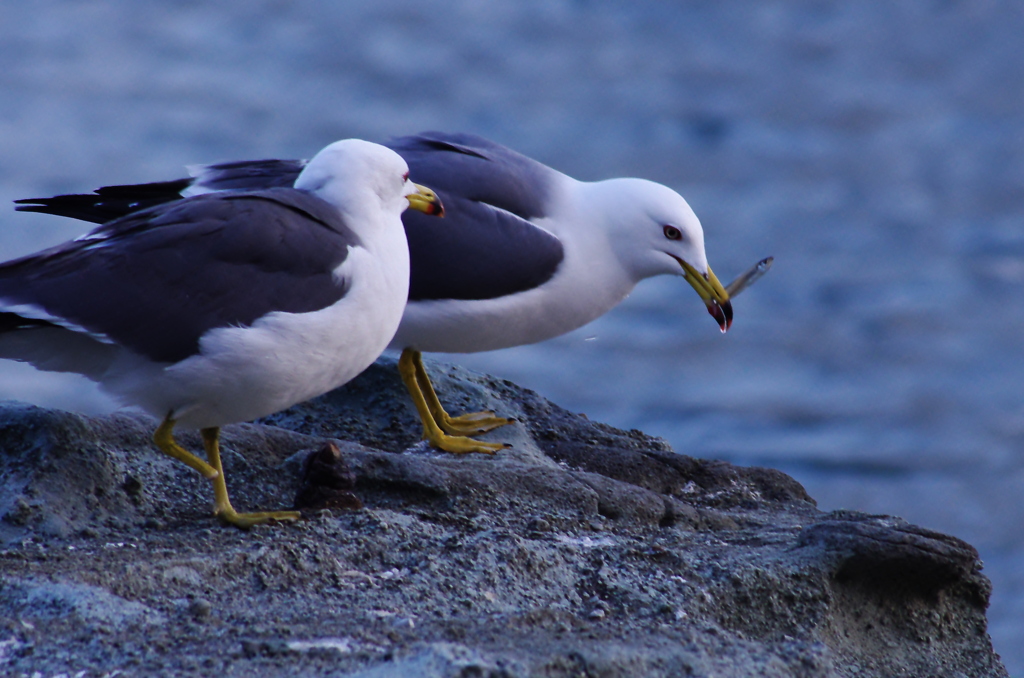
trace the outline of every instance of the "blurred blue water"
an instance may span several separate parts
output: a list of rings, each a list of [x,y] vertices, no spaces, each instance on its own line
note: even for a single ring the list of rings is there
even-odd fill
[[[675,279],[649,281],[612,314],[572,334],[537,346],[448,359],[511,378],[591,417],[664,436],[681,452],[782,468],[802,481],[821,506],[889,513],[965,538],[979,548],[995,586],[989,628],[1011,674],[1024,669],[1024,478],[1024,84],[1024,12],[1012,2],[826,3],[811,1],[689,3],[532,0],[516,3],[382,1],[378,3],[253,1],[136,3],[126,0],[84,3],[45,1],[0,4],[0,201],[176,176],[190,163],[256,157],[307,157],[333,139],[349,136],[377,139],[429,129],[473,131],[501,141],[581,179],[634,175],[665,182],[686,196],[705,225],[710,262],[725,280],[769,253],[777,257],[772,273],[737,301],[734,330],[722,337],[688,286]],[[3,364],[0,395],[91,412],[110,407],[86,383]],[[0,229],[0,252],[8,258],[78,235],[83,224],[8,212]]]

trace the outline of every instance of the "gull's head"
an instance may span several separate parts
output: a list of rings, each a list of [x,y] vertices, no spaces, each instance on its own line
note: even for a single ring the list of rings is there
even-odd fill
[[[443,215],[441,203],[434,192],[409,180],[409,168],[404,159],[391,149],[371,142],[357,139],[348,139],[335,142],[324,148],[311,159],[295,181],[294,188],[311,192],[338,208],[342,213],[361,213],[367,210],[382,210],[385,214],[397,217],[408,207],[430,214]]]
[[[729,295],[710,268],[705,254],[703,229],[698,218],[683,197],[664,185],[641,179],[615,179],[598,183],[602,188],[602,202],[608,199],[606,215],[613,220],[611,236],[618,255],[637,280],[657,275],[668,274],[681,276],[694,288],[724,333],[730,327],[733,315]]]

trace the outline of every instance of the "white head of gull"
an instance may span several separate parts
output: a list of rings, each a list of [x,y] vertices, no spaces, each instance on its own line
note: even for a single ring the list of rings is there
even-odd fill
[[[154,437],[158,448],[203,473],[214,484],[215,514],[225,522],[244,527],[268,520],[295,520],[295,511],[238,514],[230,504],[219,454],[219,427],[267,415],[342,385],[368,367],[386,347],[400,321],[409,285],[408,248],[400,214],[409,206],[434,214],[441,213],[436,194],[409,181],[407,163],[391,149],[360,140],[343,140],[326,147],[307,164],[292,186],[226,191],[159,204],[112,221],[73,241],[0,265],[0,357],[24,361],[46,370],[80,372],[125,402],[139,405],[163,420]],[[208,460],[204,461],[175,443],[172,432],[175,424],[201,429]]]

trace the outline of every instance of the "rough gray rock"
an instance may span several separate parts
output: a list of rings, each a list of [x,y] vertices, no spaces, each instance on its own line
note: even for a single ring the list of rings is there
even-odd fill
[[[495,456],[457,457],[429,450],[418,442],[419,426],[390,360],[384,359],[347,387],[254,424],[226,427],[224,460],[234,503],[241,510],[302,504],[306,519],[295,525],[261,526],[246,532],[218,526],[209,514],[210,486],[193,471],[156,453],[148,441],[156,422],[138,413],[91,418],[14,403],[0,407],[0,675],[247,675],[466,676],[1006,676],[987,635],[985,613],[991,589],[972,546],[891,517],[820,512],[798,483],[780,472],[698,459],[675,453],[663,441],[589,421],[510,383],[430,363],[441,396],[454,411],[493,409],[519,422],[490,436],[515,446]],[[198,449],[198,436],[185,434],[182,443]]]

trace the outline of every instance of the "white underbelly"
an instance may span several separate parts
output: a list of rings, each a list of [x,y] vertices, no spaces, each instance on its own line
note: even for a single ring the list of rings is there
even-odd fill
[[[266,416],[339,387],[367,368],[384,351],[398,326],[404,306],[404,295],[408,278],[381,280],[365,273],[352,285],[345,297],[333,305],[317,312],[297,314],[274,312],[258,320],[249,327],[218,328],[204,335],[200,343],[201,353],[172,366],[153,365],[148,369],[111,370],[110,378],[102,380],[104,388],[128,401],[139,404],[159,418],[170,412],[182,427],[195,428],[220,426]]]
[[[469,353],[507,348],[546,340],[574,330],[601,316],[627,297],[633,285],[625,282],[617,285],[588,286],[557,279],[536,289],[496,299],[478,300],[437,300],[414,302],[408,304],[390,348],[399,349],[410,347],[429,352]]]

